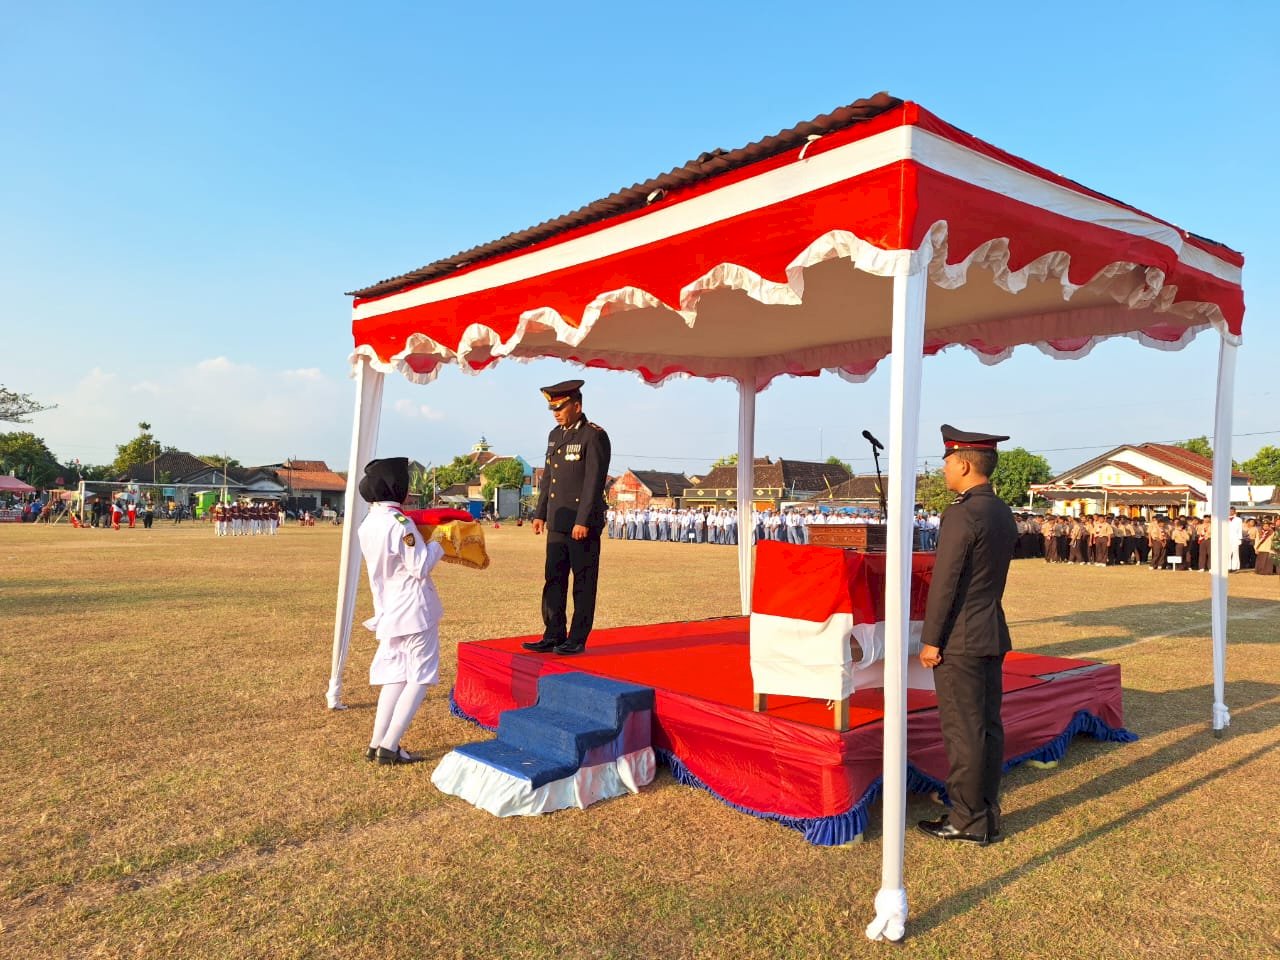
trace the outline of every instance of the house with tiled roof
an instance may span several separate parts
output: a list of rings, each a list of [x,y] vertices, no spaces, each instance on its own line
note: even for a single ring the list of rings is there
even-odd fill
[[[285,490],[284,503],[288,509],[321,510],[327,507],[339,511],[343,509],[347,481],[344,475],[331,470],[325,461],[291,459],[279,464],[268,465],[265,469],[269,469]]]
[[[627,469],[606,487],[606,499],[608,503],[621,509],[641,509],[649,507],[681,507],[684,490],[692,485],[692,481],[683,473]]]
[[[1175,445],[1151,442],[1119,446],[1057,475],[1045,484],[1034,484],[1029,488],[1032,495],[1050,502],[1052,513],[1066,515],[1082,515],[1106,513],[1145,516],[1157,512],[1177,516],[1198,516],[1206,514],[1212,493],[1212,459]],[[1241,472],[1232,470],[1230,501],[1235,505],[1251,501],[1249,477]]]
[[[751,498],[758,509],[775,509],[784,504],[802,502],[849,479],[851,474],[840,464],[763,457],[756,459],[753,465],[753,484]],[[727,465],[714,468],[697,482],[684,489],[683,500],[686,506],[728,506],[737,502],[737,465]]]
[[[881,481],[875,474],[853,476],[810,498],[807,505],[838,507],[855,507],[879,510],[882,488],[887,497],[889,478],[886,474]]]

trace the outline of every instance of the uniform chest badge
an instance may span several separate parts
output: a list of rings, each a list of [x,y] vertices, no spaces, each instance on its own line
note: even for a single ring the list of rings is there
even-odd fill
[[[576,461],[581,459],[582,444],[571,444],[566,446],[564,459],[567,461]]]
[[[402,539],[405,545],[409,547],[415,546],[416,542],[415,536],[411,533],[406,533]]]

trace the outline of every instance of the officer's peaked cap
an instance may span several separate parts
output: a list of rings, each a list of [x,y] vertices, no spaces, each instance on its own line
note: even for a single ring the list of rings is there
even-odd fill
[[[569,401],[581,401],[581,389],[585,381],[580,379],[574,379],[541,388],[541,393],[547,401],[550,409],[557,410]]]
[[[1008,440],[1009,436],[987,434],[960,430],[948,424],[942,424],[941,433],[944,445],[944,457],[957,450],[964,449],[979,449],[996,450],[998,443]]]

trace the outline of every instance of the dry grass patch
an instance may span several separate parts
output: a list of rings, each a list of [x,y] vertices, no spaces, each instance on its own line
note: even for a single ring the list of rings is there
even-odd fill
[[[287,529],[277,538],[214,539],[204,526],[115,532],[0,526],[0,756],[5,802],[0,814],[0,947],[6,957],[811,957],[883,954],[861,936],[880,877],[877,815],[867,844],[837,850],[809,847],[797,833],[733,812],[704,793],[677,786],[665,771],[642,795],[539,818],[498,820],[439,794],[429,782],[430,766],[380,770],[361,760],[375,696],[364,680],[375,642],[357,627],[347,679],[349,711],[324,711],[338,542],[334,528]],[[1016,770],[1007,779],[1008,840],[987,850],[958,850],[912,835],[907,850],[911,938],[898,955],[1023,957],[1272,956],[1280,947],[1271,794],[1279,784],[1280,580],[1239,573],[1231,579],[1230,735],[1211,737],[1208,578],[1202,574],[1052,566],[1026,560],[1015,564],[1007,604],[1017,647],[1060,656],[1090,655],[1123,665],[1128,725],[1144,739],[1126,747],[1078,739],[1057,771]],[[485,734],[447,712],[458,641],[537,632],[542,542],[525,527],[491,531],[492,567],[483,573],[446,566],[436,578],[446,605],[442,686],[430,694],[406,742],[434,757]],[[723,548],[605,542],[598,625],[607,626],[734,614],[737,603],[735,554]],[[913,798],[910,819],[931,815],[929,801]],[[364,586],[357,617],[369,615]]]

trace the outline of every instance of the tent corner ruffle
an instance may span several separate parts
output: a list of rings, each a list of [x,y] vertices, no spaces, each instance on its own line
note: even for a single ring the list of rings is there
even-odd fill
[[[683,356],[677,352],[638,352],[591,349],[591,333],[602,317],[643,309],[667,309],[680,315],[688,329],[697,325],[699,301],[712,291],[733,290],[763,305],[796,306],[802,304],[807,269],[837,259],[863,273],[883,277],[927,271],[930,286],[952,291],[969,284],[973,267],[987,272],[994,287],[1014,296],[1033,283],[1058,282],[1065,303],[1082,289],[1111,298],[1114,313],[1142,312],[1133,329],[1085,336],[1057,330],[1071,310],[1007,317],[926,332],[926,354],[933,354],[957,345],[969,350],[984,364],[992,365],[1011,358],[1016,346],[1029,345],[1058,360],[1083,358],[1101,341],[1123,336],[1159,350],[1179,350],[1210,327],[1233,346],[1240,342],[1217,303],[1177,300],[1178,285],[1168,282],[1164,269],[1125,261],[1112,261],[1082,285],[1070,281],[1071,253],[1061,250],[1046,251],[1017,270],[1011,270],[1009,238],[995,237],[979,245],[958,261],[948,263],[949,231],[945,220],[932,224],[917,250],[885,250],[847,231],[830,231],[815,239],[786,267],[786,283],[773,282],[740,263],[722,262],[683,287],[676,307],[635,286],[600,292],[587,305],[576,325],[548,306],[524,310],[509,338],[485,323],[470,323],[452,346],[417,332],[408,335],[401,350],[384,360],[370,344],[357,344],[350,358],[352,367],[365,356],[376,370],[398,373],[418,385],[433,382],[444,364],[454,364],[473,375],[504,359],[558,358],[582,367],[634,372],[651,386],[686,377],[736,382],[754,378],[759,392],[778,376],[811,376],[828,370],[851,382],[866,382],[889,351],[888,337],[814,347],[756,358]],[[520,352],[532,329],[549,331],[562,349],[537,348]]]

